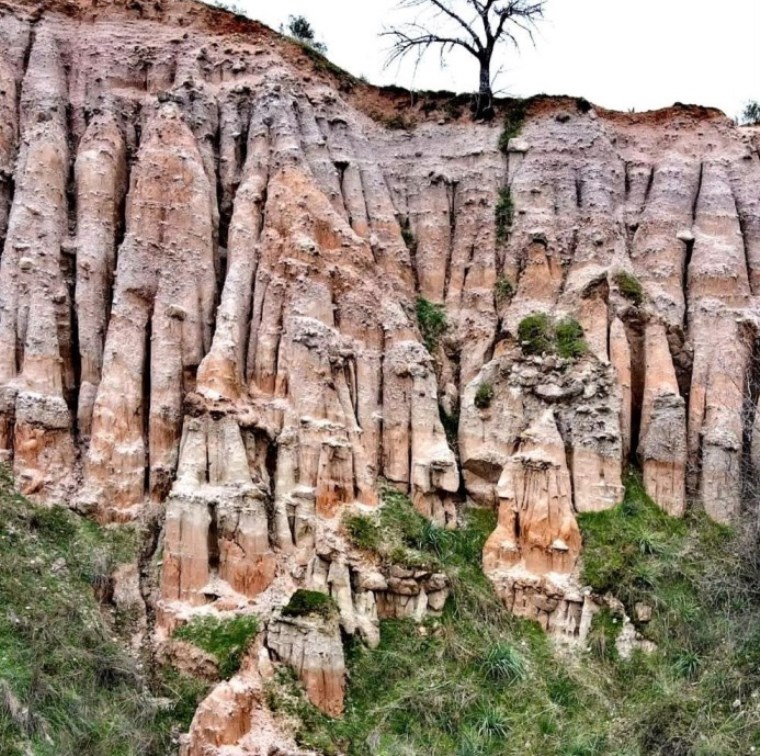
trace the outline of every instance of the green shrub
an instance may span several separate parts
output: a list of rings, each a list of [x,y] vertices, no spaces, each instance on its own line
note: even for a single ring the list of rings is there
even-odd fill
[[[701,659],[699,654],[692,650],[682,650],[677,655],[674,664],[674,670],[677,675],[691,679],[696,677],[700,669],[701,663]]]
[[[741,122],[745,125],[760,125],[760,102],[756,101],[751,101],[746,104],[741,117]]]
[[[322,592],[298,589],[291,597],[288,603],[282,610],[282,615],[288,617],[303,617],[311,615],[316,615],[321,617],[326,620],[335,615],[337,608],[333,599],[328,595]]]
[[[507,154],[510,140],[519,136],[525,120],[529,103],[529,100],[516,100],[510,106],[505,116],[503,129],[500,135],[499,142],[499,148],[502,153]]]
[[[360,549],[371,551],[375,551],[379,548],[381,541],[381,535],[376,521],[371,516],[350,514],[344,517],[344,524],[346,528],[349,539]]]
[[[521,321],[518,327],[518,334],[521,344],[523,352],[528,355],[539,355],[550,352],[553,347],[553,334],[551,321],[548,315],[544,313],[535,313],[528,316]]]
[[[474,719],[473,728],[478,735],[485,740],[498,739],[504,740],[509,733],[509,720],[504,712],[500,708],[496,707],[489,703],[484,703],[476,714]]]
[[[506,241],[510,233],[513,222],[514,208],[511,195],[511,190],[509,185],[501,188],[495,209],[496,231],[497,241],[502,242]]]
[[[625,271],[621,271],[615,277],[615,282],[622,296],[623,296],[637,306],[641,305],[644,299],[644,291],[642,285],[636,277]]]
[[[554,334],[555,336],[557,354],[561,357],[568,359],[574,359],[583,356],[587,351],[587,346],[584,337],[583,329],[577,320],[568,317],[563,319],[556,325]]]
[[[440,305],[430,302],[422,297],[418,297],[416,303],[416,310],[419,327],[422,334],[424,343],[431,354],[436,350],[444,333],[448,327],[448,323],[444,307]]]
[[[325,44],[317,41],[315,32],[310,22],[302,15],[294,16],[289,16],[287,30],[292,37],[297,41],[313,49],[323,55],[327,53],[327,48]]]
[[[240,668],[244,654],[259,631],[259,623],[256,617],[249,615],[230,618],[223,618],[212,616],[197,617],[177,629],[174,634],[175,638],[189,642],[216,658],[221,678],[228,679],[235,675]]]
[[[544,313],[533,313],[522,320],[518,327],[518,334],[524,355],[538,355],[555,352],[561,357],[568,359],[575,359],[583,356],[587,352],[587,348],[582,327],[574,318],[566,317],[554,326],[548,315]]]
[[[474,401],[476,407],[481,410],[487,409],[492,403],[494,396],[494,391],[493,386],[489,383],[484,382],[479,385],[476,393]]]
[[[514,296],[515,290],[513,283],[507,278],[502,276],[497,280],[494,288],[494,292],[497,303],[501,304],[502,303],[509,300]]]

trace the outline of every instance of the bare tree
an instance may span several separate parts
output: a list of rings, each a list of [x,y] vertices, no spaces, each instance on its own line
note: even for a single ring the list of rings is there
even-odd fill
[[[519,48],[518,36],[525,33],[533,42],[533,34],[538,22],[543,16],[546,0],[401,0],[399,7],[403,9],[420,9],[416,20],[386,30],[382,36],[391,37],[392,43],[386,66],[411,54],[415,55],[417,66],[426,52],[438,46],[442,66],[447,54],[457,48],[464,49],[478,60],[480,71],[479,85],[475,106],[476,117],[487,118],[493,116],[492,65],[497,47],[512,44]]]

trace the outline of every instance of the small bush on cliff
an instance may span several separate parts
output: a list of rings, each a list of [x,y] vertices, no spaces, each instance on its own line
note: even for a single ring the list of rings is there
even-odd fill
[[[433,303],[422,297],[418,297],[416,303],[416,310],[419,327],[422,334],[424,343],[431,354],[437,349],[441,339],[448,327],[448,322],[444,307],[440,305]]]
[[[623,296],[637,306],[641,305],[644,299],[644,291],[642,285],[636,277],[626,271],[621,271],[615,277],[615,282],[622,296]]]
[[[514,295],[515,291],[514,285],[507,277],[501,276],[496,282],[494,289],[495,297],[497,304],[501,304],[511,299]]]
[[[259,632],[259,623],[256,617],[248,615],[229,618],[211,616],[197,617],[176,630],[173,637],[191,643],[214,657],[218,664],[220,676],[225,679],[229,679],[238,672],[244,655],[252,641]]]
[[[497,241],[502,242],[507,240],[513,224],[514,208],[511,194],[511,190],[509,186],[505,186],[500,190],[495,210],[496,231]]]
[[[523,353],[527,355],[538,355],[554,353],[565,359],[576,359],[582,357],[588,350],[582,327],[574,318],[568,317],[564,318],[555,325],[546,313],[533,313],[522,320],[518,327],[518,335]]]
[[[741,120],[742,124],[747,125],[760,125],[760,102],[756,101],[749,101],[746,105],[742,113]]]
[[[491,406],[494,396],[494,391],[493,386],[489,383],[483,381],[478,388],[474,399],[474,403],[477,408],[481,410],[484,410]]]
[[[373,517],[365,515],[349,514],[344,519],[344,524],[348,536],[352,543],[360,549],[368,551],[376,551],[380,548],[382,541],[381,533],[378,525]]]
[[[291,37],[301,43],[324,55],[327,51],[327,45],[316,40],[316,34],[313,27],[306,17],[302,15],[294,16],[291,15],[288,19],[287,30]]]
[[[549,316],[544,313],[535,313],[528,316],[521,321],[518,327],[518,334],[521,344],[523,352],[528,355],[540,355],[551,351],[553,347],[553,338],[552,325]]]
[[[503,129],[500,135],[499,142],[499,148],[502,153],[507,154],[509,146],[509,142],[520,134],[525,120],[530,100],[515,100],[509,107],[505,116]]]
[[[435,537],[435,530],[429,521],[417,512],[407,497],[387,482],[381,482],[380,492],[383,505],[378,512],[368,515],[347,514],[344,518],[343,523],[347,536],[356,547],[377,554],[385,564],[396,564],[403,567],[435,570],[440,568],[439,560],[426,547],[430,545],[430,539]]]
[[[576,359],[584,355],[587,351],[587,346],[584,337],[583,329],[577,320],[568,317],[563,319],[556,325],[554,333],[556,345],[557,354],[561,357],[568,359]]]
[[[298,589],[291,597],[287,605],[282,609],[282,616],[295,618],[316,615],[321,617],[326,620],[335,615],[337,608],[333,599],[328,595],[322,592]]]

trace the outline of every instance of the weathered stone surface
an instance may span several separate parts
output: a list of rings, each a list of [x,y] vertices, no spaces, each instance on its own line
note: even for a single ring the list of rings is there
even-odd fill
[[[180,739],[180,756],[270,756],[275,753],[284,756],[313,756],[313,752],[299,750],[290,736],[282,730],[265,704],[265,694],[261,672],[255,658],[250,654],[246,659],[242,670],[230,680],[215,687],[211,693],[200,705],[194,717],[189,733]]]
[[[686,417],[685,401],[680,393],[663,323],[651,322],[646,325],[645,348],[645,373],[639,451],[643,470],[644,484],[648,494],[670,514],[676,516],[682,515],[685,509],[686,485]]]
[[[389,130],[371,113],[396,105],[392,95],[315,68],[312,60],[262,26],[186,0],[2,0],[0,14],[0,450],[25,494],[68,501],[110,523],[132,520],[151,510],[163,524],[157,638],[198,609],[257,611],[270,626],[268,634],[326,709],[338,712],[342,682],[337,627],[376,645],[382,617],[419,618],[442,611],[449,589],[441,575],[393,570],[354,553],[340,537],[341,519],[351,507],[375,507],[380,477],[409,494],[418,510],[444,527],[456,527],[459,505],[468,499],[501,512],[483,560],[507,606],[565,638],[583,638],[596,605],[576,581],[581,544],[575,514],[607,509],[621,500],[624,468],[637,456],[647,490],[666,511],[679,516],[691,502],[722,522],[734,520],[760,467],[760,309],[760,164],[757,138],[714,111],[683,106],[653,114],[580,113],[573,99],[542,98],[534,102],[506,157],[498,149],[500,123],[442,122],[435,98],[415,106],[416,130]],[[517,332],[523,317],[536,312],[580,321],[589,351],[577,360],[522,355]],[[254,689],[239,680],[218,693],[230,721],[198,720],[202,748],[242,748],[259,718]],[[340,610],[329,636],[273,618],[298,586],[329,592]],[[450,327],[429,349],[414,310],[418,296],[443,307]],[[503,188],[509,187],[515,214],[507,238],[498,240],[493,211]],[[626,300],[618,281],[621,270],[639,280],[643,301]],[[493,389],[491,403],[476,402],[479,388]]]
[[[276,658],[292,667],[304,685],[308,698],[313,704],[332,716],[342,714],[345,685],[345,665],[339,627],[336,618],[326,619],[316,616],[297,618],[280,616],[272,620],[267,631],[266,645]]]

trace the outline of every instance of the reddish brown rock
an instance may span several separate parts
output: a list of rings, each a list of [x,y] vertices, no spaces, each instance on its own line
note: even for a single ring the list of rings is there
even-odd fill
[[[269,756],[274,753],[290,756],[314,756],[310,753],[298,749],[290,736],[285,733],[265,704],[264,686],[254,657],[248,656],[239,674],[215,687],[211,693],[199,706],[187,735],[182,736],[180,747],[180,756]]]
[[[323,619],[318,616],[309,616],[301,618],[280,616],[271,622],[267,632],[266,645],[276,658],[292,667],[305,687],[308,698],[316,706],[331,716],[338,716],[343,713],[345,682],[345,663],[337,618]]]
[[[3,0],[0,18],[0,449],[23,491],[95,509],[104,522],[165,514],[158,635],[201,604],[273,614],[296,586],[309,584],[335,597],[343,631],[377,644],[380,617],[420,618],[441,610],[448,591],[438,576],[383,573],[346,548],[339,531],[345,510],[375,506],[381,477],[409,495],[420,513],[453,528],[465,498],[502,511],[485,560],[507,606],[560,634],[581,638],[592,611],[577,583],[578,543],[575,513],[600,511],[621,501],[623,468],[638,454],[648,492],[673,515],[692,502],[720,521],[735,520],[758,469],[758,286],[760,282],[760,175],[756,130],[741,129],[716,111],[681,106],[650,115],[579,109],[571,98],[541,98],[531,103],[519,139],[499,151],[500,123],[447,122],[434,96],[416,103],[336,78],[262,26],[186,0]],[[580,321],[589,351],[579,359],[522,354],[518,330],[522,319],[533,312]],[[428,350],[414,305],[420,296],[444,308],[448,327]],[[388,129],[374,116],[395,113],[398,104],[419,122],[413,131]],[[511,227],[497,234],[493,208],[508,187],[514,210]],[[616,277],[620,270],[637,277],[646,295],[637,303],[625,300]]]
[[[564,445],[556,426],[552,411],[549,410],[522,434],[516,451],[508,461],[497,485],[500,502],[498,526],[487,542],[484,551],[484,570],[489,574],[502,569],[507,570],[519,565],[532,574],[541,575],[552,572],[570,574],[580,553],[581,537],[573,512],[571,479],[566,460]]]
[[[639,449],[638,453],[642,461],[644,484],[648,494],[671,515],[680,516],[684,513],[686,492],[686,428],[685,403],[680,394],[664,327],[661,323],[651,322],[646,325],[645,351],[646,359],[644,392]]]

